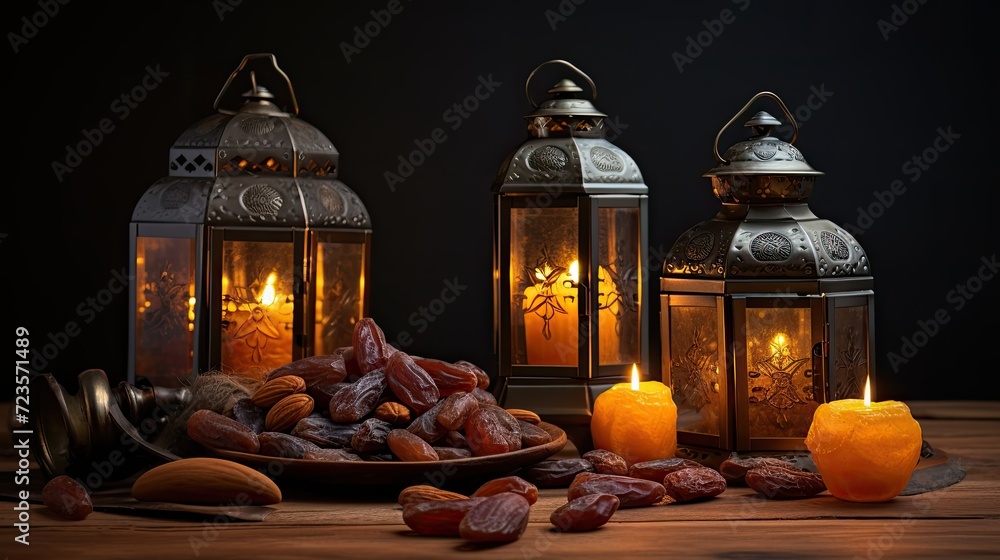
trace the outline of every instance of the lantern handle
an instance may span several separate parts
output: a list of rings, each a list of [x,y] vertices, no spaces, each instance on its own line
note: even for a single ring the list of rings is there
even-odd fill
[[[769,97],[776,101],[793,128],[792,138],[787,142],[793,145],[797,138],[798,130],[796,122],[787,107],[777,95],[769,91],[762,91],[753,96],[740,111],[733,116],[722,128],[718,133],[715,139],[714,148],[714,153],[717,159],[720,163],[727,164],[731,162],[721,155],[718,148],[719,141],[724,131],[730,126],[756,101],[762,97]]]
[[[596,101],[597,97],[597,91],[596,86],[592,79],[585,73],[581,70],[567,61],[559,59],[554,59],[542,63],[533,70],[529,75],[526,81],[525,88],[526,97],[533,108],[537,109],[539,105],[532,98],[529,87],[532,79],[541,68],[549,64],[560,64],[568,68],[585,80],[590,87],[592,92],[592,100]]]
[[[236,77],[246,66],[249,61],[260,59],[269,59],[274,68],[285,80],[291,99],[294,115],[298,115],[299,109],[293,87],[289,78],[285,72],[281,70],[277,63],[275,55],[271,53],[256,53],[245,56],[240,64],[232,73],[218,95],[213,105],[213,109],[225,114],[235,114],[235,111],[219,108],[221,102],[224,95]],[[254,83],[255,88],[255,81],[253,77]]]

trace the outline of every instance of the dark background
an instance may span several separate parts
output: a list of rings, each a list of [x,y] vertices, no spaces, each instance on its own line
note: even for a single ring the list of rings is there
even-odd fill
[[[366,203],[374,226],[371,315],[391,339],[406,329],[415,340],[408,350],[426,356],[474,361],[495,374],[491,327],[491,183],[505,156],[526,138],[524,80],[541,61],[562,57],[585,70],[599,86],[598,106],[621,127],[615,143],[635,158],[650,189],[650,246],[666,250],[685,229],[715,214],[720,205],[701,174],[713,166],[712,143],[719,128],[758,90],[777,92],[802,123],[798,145],[812,166],[824,172],[810,203],[815,213],[843,226],[859,224],[859,209],[883,203],[883,211],[857,236],[871,260],[876,289],[876,350],[879,399],[999,399],[995,362],[999,280],[971,284],[980,290],[959,309],[952,289],[971,280],[998,250],[993,165],[996,94],[990,88],[998,54],[991,2],[781,2],[716,0],[690,3],[552,0],[516,2],[401,2],[402,10],[348,63],[340,45],[349,42],[388,2],[280,2],[100,3],[75,0],[65,5],[14,52],[9,32],[24,35],[23,20],[42,10],[38,2],[7,2],[4,13],[7,116],[6,205],[0,236],[8,346],[14,326],[28,327],[36,351],[68,321],[82,322],[76,306],[98,293],[127,262],[129,217],[142,192],[166,173],[169,147],[188,126],[212,113],[212,102],[231,72],[249,52],[273,52],[295,87],[302,118],[324,132],[341,152],[340,178]],[[70,388],[86,368],[103,368],[115,381],[126,378],[128,291],[99,312],[46,367]],[[439,126],[449,138],[393,193],[383,174]],[[116,128],[60,183],[51,167],[104,118],[111,118]],[[469,288],[420,334],[407,318],[439,296],[445,280],[457,278]],[[148,65],[170,74],[123,121],[110,105],[140,83]],[[442,113],[474,92],[481,76],[502,84],[454,131]],[[887,358],[942,308],[947,318],[911,360],[894,368]],[[673,58],[727,8],[736,17],[680,72]],[[949,128],[960,137],[917,178],[903,166]],[[900,179],[907,189],[886,206],[875,194]],[[565,73],[543,71],[534,91],[541,93]],[[723,136],[722,149],[746,136],[738,129]],[[280,84],[260,70],[261,81],[282,96]],[[899,26],[884,36],[878,21],[894,22]],[[659,309],[650,310],[654,343]],[[756,109],[781,112],[764,100]]]

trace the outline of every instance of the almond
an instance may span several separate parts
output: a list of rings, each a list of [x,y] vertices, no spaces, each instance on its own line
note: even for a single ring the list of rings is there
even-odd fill
[[[268,407],[272,406],[287,396],[299,393],[304,393],[306,390],[306,383],[304,379],[300,377],[292,375],[278,377],[266,382],[258,388],[252,396],[251,400],[255,405],[263,407]]]
[[[402,404],[397,402],[385,402],[378,406],[374,414],[375,418],[388,422],[394,425],[400,425],[407,424],[411,418],[411,414],[409,408]]]
[[[448,491],[429,485],[414,485],[403,489],[400,493],[398,499],[399,504],[405,506],[411,503],[415,503],[425,501],[436,501],[465,499],[469,497],[455,492]]]
[[[529,410],[521,409],[506,409],[508,413],[518,419],[531,424],[539,424],[541,420],[539,416],[536,413]]]
[[[133,497],[141,501],[151,501],[222,506],[249,500],[251,504],[262,505],[276,504],[282,500],[281,491],[273,481],[251,467],[223,459],[204,457],[184,458],[156,466],[143,473],[133,484],[131,492]]]
[[[297,393],[285,397],[273,405],[265,417],[265,427],[267,431],[282,432],[294,427],[298,421],[312,413],[315,403],[312,397],[304,393]],[[282,377],[277,379],[286,379]]]

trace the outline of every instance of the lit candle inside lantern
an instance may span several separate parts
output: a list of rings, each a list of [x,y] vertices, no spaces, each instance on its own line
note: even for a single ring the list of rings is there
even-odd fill
[[[921,428],[913,418],[906,404],[896,401],[871,402],[870,379],[866,383],[864,399],[842,399],[820,405],[816,410],[805,442],[828,489],[834,496],[846,500],[860,502],[879,502],[891,500],[905,488],[918,461],[922,442]]]
[[[579,341],[578,295],[579,271],[579,264],[576,259],[561,273],[546,264],[534,270],[534,284],[524,290],[524,311],[526,346],[528,363],[534,365],[570,365],[574,366],[578,363]]]
[[[640,382],[637,366],[633,364],[631,383],[618,383],[599,395],[595,401],[591,427],[591,434],[595,448],[609,450],[621,456],[631,463],[675,457],[677,445],[677,408],[673,400],[670,388],[657,381]]]

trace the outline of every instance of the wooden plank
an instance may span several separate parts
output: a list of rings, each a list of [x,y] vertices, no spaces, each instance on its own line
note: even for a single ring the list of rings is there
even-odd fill
[[[474,558],[600,558],[604,557],[757,558],[922,558],[995,557],[1000,541],[1000,521],[993,519],[947,520],[918,520],[897,517],[885,519],[855,520],[752,521],[735,527],[724,521],[664,521],[641,523],[613,522],[594,532],[566,534],[553,531],[550,524],[532,523],[519,540],[503,545],[474,546],[459,538],[422,537],[395,526],[365,525],[350,527],[284,527],[279,531],[264,532],[245,524],[204,526],[185,533],[144,528],[124,529],[92,528],[77,524],[64,529],[32,532],[30,547],[12,551],[18,559],[52,559],[71,552],[94,551],[94,543],[102,543],[99,556],[109,560],[142,558],[304,558],[438,558],[473,553]]]

